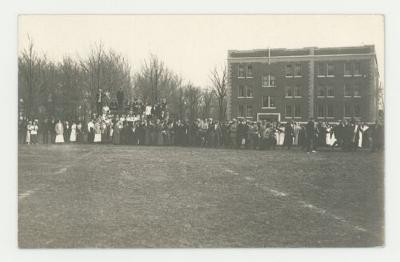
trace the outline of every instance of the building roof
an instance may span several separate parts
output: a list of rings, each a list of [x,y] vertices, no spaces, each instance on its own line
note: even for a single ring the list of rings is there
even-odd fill
[[[315,55],[330,55],[343,54],[341,55],[350,54],[375,54],[375,45],[364,45],[360,46],[356,46],[336,47],[307,47],[294,49],[280,48],[273,48],[245,50],[228,50],[228,58],[255,57],[263,57],[286,56],[295,56],[310,55],[311,50],[313,50]]]

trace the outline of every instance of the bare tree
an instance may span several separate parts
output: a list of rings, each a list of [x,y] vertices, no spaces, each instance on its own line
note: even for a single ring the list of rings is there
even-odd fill
[[[199,106],[201,96],[201,92],[200,88],[194,86],[190,83],[189,82],[186,86],[185,91],[185,97],[187,101],[189,113],[189,119],[190,121],[194,121],[198,116]]]
[[[70,118],[69,119],[85,116],[93,109],[95,102],[95,98],[98,88],[104,88],[111,92],[122,87],[125,91],[131,91],[131,68],[123,57],[111,50],[105,52],[101,44],[93,49],[87,58],[83,59],[76,59],[66,56],[59,64],[48,60],[46,55],[39,55],[34,51],[33,41],[30,41],[28,48],[24,50],[18,58],[18,73],[19,107],[21,116],[26,115],[29,117],[45,117],[44,113],[48,113],[48,117]]]
[[[224,66],[219,72],[216,66],[210,73],[210,79],[212,83],[212,86],[217,96],[219,112],[219,120],[225,120],[226,114],[226,110],[225,101],[227,94],[227,77],[226,66]]]
[[[29,43],[28,48],[23,50],[19,60],[19,84],[20,82],[19,94],[20,98],[25,102],[26,106],[26,113],[28,117],[32,117],[34,106],[34,100],[35,78],[36,80],[35,73],[35,69],[37,64],[39,63],[37,54],[34,49],[34,44],[32,39],[28,36]]]
[[[209,90],[206,89],[201,92],[201,96],[202,104],[201,108],[202,110],[202,118],[209,118],[211,114],[211,108],[215,93],[214,89],[213,91]]]
[[[164,97],[163,92],[167,92],[174,77],[170,70],[165,66],[164,62],[160,60],[155,56],[151,55],[148,61],[145,61],[140,72],[135,75],[135,85],[134,83],[135,92],[143,97],[144,100],[154,102],[152,103],[157,103],[160,97]]]

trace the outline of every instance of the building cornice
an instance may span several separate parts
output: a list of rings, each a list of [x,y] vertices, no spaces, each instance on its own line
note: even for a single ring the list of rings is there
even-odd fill
[[[312,61],[335,60],[346,60],[359,59],[359,60],[375,58],[375,53],[367,53],[365,54],[341,54],[319,55],[306,55],[288,56],[254,57],[228,57],[228,62],[231,63],[269,63],[279,62],[302,61]]]

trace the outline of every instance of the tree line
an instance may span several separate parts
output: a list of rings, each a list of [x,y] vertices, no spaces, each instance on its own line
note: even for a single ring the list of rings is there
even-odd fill
[[[106,50],[101,43],[95,45],[85,58],[73,58],[66,55],[60,62],[55,62],[47,58],[46,54],[38,54],[32,40],[28,47],[22,51],[18,58],[18,92],[20,117],[35,118],[76,119],[86,120],[95,110],[96,98],[99,89],[110,91],[111,98],[115,98],[116,92],[121,88],[124,92],[126,101],[136,98],[149,103],[154,104],[162,99],[166,99],[170,116],[176,119],[212,118],[222,120],[226,120],[226,67],[212,69],[209,74],[210,86],[204,87],[196,86],[172,70],[156,56],[152,55],[139,66],[137,71],[133,72],[131,66],[124,57],[111,49]]]

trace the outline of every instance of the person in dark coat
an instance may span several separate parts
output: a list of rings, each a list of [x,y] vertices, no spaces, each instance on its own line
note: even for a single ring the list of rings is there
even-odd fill
[[[336,140],[332,145],[331,147],[334,148],[336,145],[340,147],[343,147],[344,143],[344,125],[343,121],[340,121],[339,124],[334,127],[333,126],[332,133],[333,133]]]
[[[325,146],[326,144],[326,128],[321,124],[323,123],[319,122],[317,124],[318,138],[317,136],[318,141],[317,139],[318,143],[317,141],[318,146]]]
[[[316,135],[315,129],[314,122],[311,118],[306,125],[305,128],[305,135],[306,141],[305,139],[306,145],[306,149],[307,153],[314,152],[315,152],[315,144],[314,146],[315,140],[315,133]]]
[[[239,120],[237,125],[236,136],[236,144],[237,148],[241,148],[243,135],[244,127],[243,122]]]
[[[69,142],[71,130],[71,127],[68,121],[65,121],[64,128],[64,133],[63,131],[64,138],[64,142],[67,143]]]
[[[27,134],[26,125],[26,121],[22,118],[19,119],[18,128],[19,144],[24,144],[25,140],[26,132]]]
[[[284,141],[283,145],[288,147],[286,148],[289,149],[290,149],[293,144],[294,130],[292,126],[292,123],[288,122],[289,123],[286,123],[284,131],[285,132],[284,137]]]
[[[138,122],[137,128],[136,129],[138,144],[141,145],[145,145],[145,130],[144,123],[142,122]]]
[[[49,142],[50,133],[49,126],[49,120],[46,118],[43,123],[42,126],[43,127],[42,130],[42,138],[43,144],[48,144]]]
[[[346,151],[350,151],[352,147],[353,131],[353,129],[354,127],[352,122],[345,122],[343,130],[343,149]]]
[[[372,145],[371,150],[374,151],[379,151],[383,149],[384,145],[384,128],[377,120],[372,128],[372,131],[370,132],[372,140]]]
[[[301,124],[298,137],[298,144],[303,151],[306,150],[306,134],[305,125],[303,124]]]

